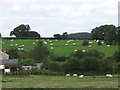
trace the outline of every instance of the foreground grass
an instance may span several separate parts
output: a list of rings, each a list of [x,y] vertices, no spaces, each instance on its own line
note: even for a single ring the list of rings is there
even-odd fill
[[[81,78],[77,77],[73,77],[57,76],[41,76],[33,75],[27,76],[28,75],[24,76],[3,76],[3,80],[6,81],[2,83],[2,87],[5,88],[118,88],[118,79],[116,78],[107,78],[103,77],[105,78],[95,77],[87,77]]]

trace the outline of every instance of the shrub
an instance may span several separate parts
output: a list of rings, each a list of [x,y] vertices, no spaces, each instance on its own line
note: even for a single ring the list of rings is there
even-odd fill
[[[27,58],[29,59],[24,59],[20,61],[19,62],[19,67],[24,66],[34,66],[35,64],[35,60],[31,58]]]
[[[99,72],[102,73],[106,74],[107,73],[112,73],[113,67],[113,62],[111,60],[103,59],[104,60],[100,60],[99,63]]]
[[[41,43],[43,42],[39,42],[34,48],[35,49],[32,49],[29,53],[28,57],[31,58],[35,59],[37,63],[38,62],[41,62],[41,60],[49,56],[50,55],[50,51],[49,51],[48,47],[47,47],[43,44]]]
[[[99,40],[98,45],[102,45],[101,40],[100,42]]]
[[[105,56],[105,54],[104,53],[94,49],[95,50],[92,50],[85,52],[85,55],[88,56],[93,56],[99,58],[104,58]]]
[[[12,71],[17,71],[17,65],[15,64],[9,64],[5,65],[6,70],[7,69],[10,69]]]
[[[63,65],[64,71],[66,73],[76,73],[80,72],[81,69],[80,66],[81,65],[79,60],[76,58],[72,57],[70,58],[66,61],[65,62]]]
[[[113,56],[113,58],[116,62],[120,62],[120,51],[116,51]]]
[[[53,61],[49,61],[48,68],[50,71],[58,72],[62,72],[63,71],[62,68],[62,64],[58,62]]]
[[[72,53],[71,52],[71,56],[72,56],[79,59],[83,58],[85,55],[83,51],[79,50],[76,51]]]
[[[70,57],[62,56],[57,56],[59,57],[55,57],[54,60],[55,61],[64,61],[68,59]]]
[[[84,40],[82,44],[83,46],[87,46],[90,45],[88,41],[86,40]]]
[[[97,72],[98,70],[98,58],[91,56],[88,56],[84,57],[81,61],[80,60],[81,64],[82,71],[87,72]]]

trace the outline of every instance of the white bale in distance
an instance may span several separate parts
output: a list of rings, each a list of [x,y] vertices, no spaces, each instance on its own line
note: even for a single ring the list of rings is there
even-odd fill
[[[87,46],[90,48],[91,46],[92,45]]]
[[[73,43],[74,46],[76,43]]]
[[[52,43],[49,45],[54,45]]]
[[[5,69],[5,73],[10,73],[10,69]]]
[[[44,41],[44,44],[46,44],[48,43]]]
[[[98,42],[99,42],[99,40],[95,41]]]
[[[73,74],[74,77],[79,76],[77,74]]]
[[[69,44],[64,44],[67,45]]]
[[[17,46],[19,44],[14,44]]]
[[[53,49],[53,47],[50,48]]]
[[[107,47],[110,47],[110,45],[107,45]]]
[[[71,41],[66,41],[69,43]]]
[[[75,52],[77,51],[76,49]]]
[[[13,46],[13,44],[10,45]]]
[[[105,42],[100,42],[103,44]]]
[[[71,75],[70,74],[66,74],[67,77]]]
[[[24,46],[23,44],[22,47]]]
[[[89,42],[91,44],[94,42]]]
[[[35,44],[34,42],[33,44]]]
[[[85,52],[85,50],[82,51]]]
[[[85,76],[83,75],[79,75],[79,78],[83,78]]]
[[[112,77],[112,74],[106,74],[106,77]]]

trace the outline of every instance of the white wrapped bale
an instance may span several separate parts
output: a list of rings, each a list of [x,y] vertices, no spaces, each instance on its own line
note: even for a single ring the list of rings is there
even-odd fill
[[[74,77],[79,76],[77,74],[73,74]]]
[[[79,78],[83,78],[85,76],[83,75],[79,75]]]
[[[66,74],[67,77],[71,75],[70,74]]]
[[[112,77],[112,74],[106,74],[106,77]]]

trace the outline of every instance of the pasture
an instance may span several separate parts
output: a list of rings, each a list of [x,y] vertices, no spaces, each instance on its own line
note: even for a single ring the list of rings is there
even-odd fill
[[[71,52],[75,52],[74,51],[79,49],[81,50],[85,50],[86,51],[94,49],[104,52],[106,56],[112,56],[114,53],[118,48],[118,46],[112,45],[109,47],[102,41],[100,41],[104,43],[100,46],[100,44],[99,46],[97,42],[93,40],[89,40],[89,42],[93,42],[91,43],[91,47],[86,46],[82,46],[82,44],[83,40],[9,40],[3,39],[2,42],[2,46],[3,50],[7,50],[8,49],[12,46],[16,47],[20,50],[27,50],[27,51],[33,48],[34,48],[34,47],[37,43],[39,41],[43,41],[46,46],[48,46],[48,48],[55,54],[53,55],[59,56],[66,55],[64,56],[69,56]]]
[[[98,76],[85,76],[84,78],[74,77],[70,76],[72,77],[60,76],[49,76],[37,75],[39,76],[35,75],[26,76],[28,75],[24,76],[3,76],[3,80],[4,82],[2,83],[2,87],[5,88],[118,88],[118,78],[116,77],[111,78],[107,78],[103,76],[102,77]]]

